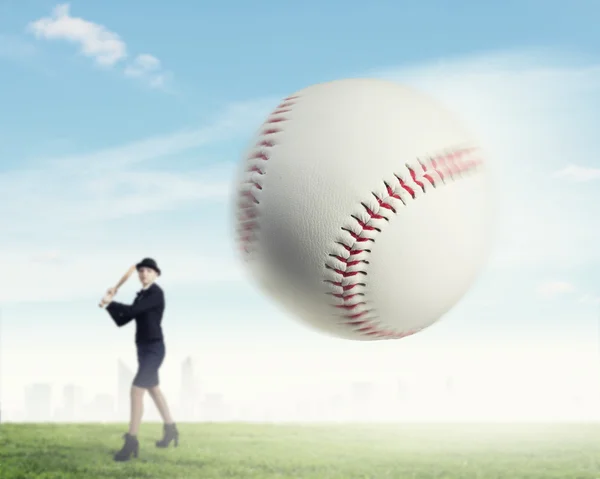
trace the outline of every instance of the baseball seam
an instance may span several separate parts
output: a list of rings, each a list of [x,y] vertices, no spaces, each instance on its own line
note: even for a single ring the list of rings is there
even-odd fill
[[[427,326],[402,332],[381,323],[374,307],[370,306],[366,294],[370,248],[386,223],[390,221],[401,207],[407,206],[410,201],[415,200],[430,189],[445,185],[447,181],[456,181],[466,174],[474,172],[481,164],[481,159],[472,155],[476,148],[457,148],[422,159],[418,159],[414,165],[406,163],[404,173],[395,173],[388,181],[384,180],[381,192],[372,192],[372,196],[362,204],[341,228],[341,233],[325,262],[326,274],[325,282],[331,290],[326,293],[334,299],[332,306],[341,311],[341,324],[348,326],[360,335],[374,339],[399,339],[415,334]]]
[[[267,169],[266,164],[270,160],[272,150],[276,145],[276,137],[283,131],[282,124],[290,119],[287,114],[291,112],[299,96],[295,95],[285,98],[266,119],[262,126],[256,142],[248,155],[244,181],[238,195],[238,243],[242,251],[242,255],[246,258],[251,254],[257,241],[258,231],[258,207]]]

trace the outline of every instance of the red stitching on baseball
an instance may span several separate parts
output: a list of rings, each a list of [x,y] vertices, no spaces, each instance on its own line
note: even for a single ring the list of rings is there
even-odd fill
[[[283,131],[281,127],[273,126],[280,125],[289,120],[284,114],[291,112],[298,95],[285,98],[268,117],[262,125],[262,130],[252,152],[247,156],[246,180],[242,185],[238,195],[238,242],[243,254],[251,253],[258,231],[258,223],[256,219],[258,215],[258,206],[260,202],[257,193],[263,189],[264,176],[266,175],[266,164],[270,158],[271,149],[277,145],[274,136]]]
[[[342,304],[334,304],[335,308],[343,310],[342,318],[345,325],[356,328],[354,331],[375,338],[399,339],[415,334],[423,328],[400,332],[380,326],[374,309],[367,306],[367,302],[363,300],[365,294],[359,290],[367,284],[356,280],[365,278],[368,274],[365,268],[348,270],[353,267],[362,264],[369,265],[368,261],[357,256],[372,253],[362,246],[376,241],[372,236],[381,232],[380,228],[371,223],[375,220],[390,220],[382,213],[386,210],[396,214],[396,209],[391,203],[392,198],[406,205],[406,200],[401,196],[404,191],[414,200],[417,196],[417,189],[427,193],[427,183],[432,187],[437,188],[439,183],[444,184],[449,180],[458,179],[462,174],[471,172],[481,164],[481,159],[473,157],[474,148],[460,148],[422,160],[418,158],[417,165],[406,164],[409,178],[403,178],[402,175],[394,174],[397,181],[396,189],[389,183],[384,180],[387,196],[380,198],[375,192],[373,194],[381,210],[375,211],[365,203],[360,203],[369,217],[367,221],[360,219],[358,215],[351,215],[354,228],[342,227],[349,237],[346,241],[336,241],[337,245],[342,246],[347,253],[347,258],[335,253],[330,254],[325,267],[339,278],[335,280],[327,279],[323,281],[333,286],[334,291],[326,293],[340,300]],[[355,312],[361,306],[365,308],[361,311]]]

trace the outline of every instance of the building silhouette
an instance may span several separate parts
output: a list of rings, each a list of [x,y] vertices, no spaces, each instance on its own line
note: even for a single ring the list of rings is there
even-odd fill
[[[79,386],[72,384],[67,384],[63,389],[63,406],[60,415],[61,419],[68,422],[80,419],[83,409],[83,389]]]
[[[452,394],[454,393],[456,388],[455,385],[455,381],[454,377],[450,376],[449,375],[446,379],[445,385],[445,389],[448,394]]]
[[[36,422],[42,422],[47,421],[51,418],[52,404],[52,389],[50,384],[34,384],[26,388],[25,395],[25,404],[26,416],[28,420]]]
[[[402,402],[407,400],[409,395],[409,390],[408,386],[405,381],[406,380],[401,379],[397,379],[397,391],[398,399],[401,403]]]
[[[134,375],[131,369],[119,358],[117,369],[117,400],[116,415],[119,420],[123,420],[129,417],[130,409],[130,393]]]
[[[187,357],[183,362],[181,368],[180,410],[181,417],[188,421],[192,421],[196,419],[196,387],[193,366],[191,357]]]

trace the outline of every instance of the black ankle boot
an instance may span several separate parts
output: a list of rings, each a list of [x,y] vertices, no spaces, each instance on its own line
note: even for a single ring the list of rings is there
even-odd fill
[[[164,431],[163,438],[156,442],[156,447],[164,448],[168,447],[171,441],[174,441],[174,446],[177,447],[179,440],[179,433],[177,429],[175,423],[171,424],[164,424]]]
[[[128,433],[124,435],[125,442],[121,450],[117,452],[114,456],[114,461],[126,461],[130,460],[131,456],[138,458],[139,448],[139,443],[137,437],[133,436]]]

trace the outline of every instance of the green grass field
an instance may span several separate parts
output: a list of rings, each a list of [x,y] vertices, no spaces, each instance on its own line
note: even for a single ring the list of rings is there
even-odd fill
[[[0,428],[0,479],[114,479],[137,478],[182,479],[275,479],[446,479],[467,478],[490,479],[600,479],[600,425],[265,425],[243,424],[180,424],[181,442],[178,448],[156,449],[154,443],[162,431],[159,424],[143,424],[140,434],[140,457],[127,463],[113,463],[112,454],[121,444],[124,425],[58,425],[2,424]]]

